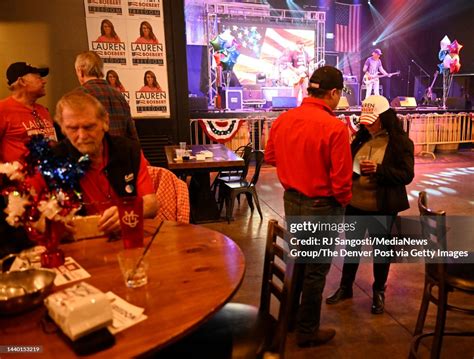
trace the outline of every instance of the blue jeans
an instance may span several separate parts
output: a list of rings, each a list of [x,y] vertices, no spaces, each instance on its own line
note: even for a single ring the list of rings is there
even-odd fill
[[[320,323],[320,318],[322,299],[322,294],[331,263],[303,263],[296,264],[303,273],[302,278],[297,278],[296,288],[298,288],[296,298],[299,298],[299,290],[301,290],[301,300],[298,309],[296,329],[299,334],[312,334],[318,330]],[[287,190],[284,194],[284,206],[285,214],[288,226],[290,226],[293,217],[304,216],[315,216],[314,220],[323,220],[327,216],[338,216],[342,217],[344,213],[344,209],[333,197],[324,197],[310,198],[298,192],[291,190]]]

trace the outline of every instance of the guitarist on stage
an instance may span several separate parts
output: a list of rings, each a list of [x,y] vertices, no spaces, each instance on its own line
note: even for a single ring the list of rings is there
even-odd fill
[[[367,58],[363,67],[363,71],[366,75],[364,77],[370,81],[366,81],[366,94],[365,98],[367,98],[372,94],[372,90],[374,90],[374,95],[379,95],[379,81],[378,74],[379,72],[386,76],[390,76],[383,67],[380,58],[383,52],[377,48],[373,52],[371,57]]]
[[[308,70],[310,59],[309,54],[305,51],[304,46],[304,41],[300,39],[296,43],[297,47],[295,51],[292,51],[289,57],[291,70],[298,76],[295,76],[296,80],[293,84],[294,87],[293,92],[293,96],[296,97],[299,103],[301,102],[303,98],[307,96],[308,80]],[[299,97],[301,92],[301,98]]]

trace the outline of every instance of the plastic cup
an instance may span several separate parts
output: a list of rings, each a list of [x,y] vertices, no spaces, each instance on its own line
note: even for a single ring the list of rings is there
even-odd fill
[[[179,142],[180,149],[186,150],[186,142]]]
[[[140,259],[143,253],[143,248],[135,248],[133,249],[126,249],[118,253],[117,256],[119,264],[124,280],[126,286],[130,288],[137,288],[145,285],[148,283],[148,279],[147,274],[149,265],[148,261],[147,256],[144,256],[140,262]]]
[[[118,203],[118,207],[120,219],[121,232],[121,236],[123,243],[125,249],[143,247],[144,232],[143,229],[143,198],[138,196],[139,197],[124,197],[119,199]]]
[[[183,156],[187,155],[186,154],[186,150],[184,149],[176,149],[176,157],[178,161],[182,161],[183,160]]]

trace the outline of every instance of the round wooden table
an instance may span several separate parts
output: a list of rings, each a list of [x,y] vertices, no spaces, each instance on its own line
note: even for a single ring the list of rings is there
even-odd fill
[[[150,248],[149,261],[148,284],[141,288],[130,289],[125,286],[116,255],[123,247],[121,241],[107,243],[105,239],[88,240],[62,246],[66,256],[71,256],[92,275],[84,281],[105,292],[111,291],[132,304],[143,307],[148,318],[132,327],[116,334],[116,344],[109,349],[96,353],[95,357],[117,357],[124,358],[146,353],[151,353],[184,336],[198,326],[224,305],[238,289],[243,278],[245,267],[244,257],[239,247],[230,239],[221,233],[199,226],[169,222],[165,222]],[[35,357],[74,357],[75,353],[57,333],[47,334],[43,332],[40,323],[47,310],[42,306],[29,312],[11,317],[0,317],[0,336],[2,345],[42,345],[44,350],[43,354],[35,354]],[[145,224],[146,244],[160,222],[146,219]],[[60,291],[64,286],[56,288]]]

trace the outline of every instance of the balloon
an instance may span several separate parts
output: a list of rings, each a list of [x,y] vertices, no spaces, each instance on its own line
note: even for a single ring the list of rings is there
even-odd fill
[[[214,39],[210,41],[210,43],[214,49],[214,51],[219,51],[223,49],[223,46],[225,42],[225,40],[223,40],[219,35],[214,38]]]
[[[231,30],[230,29],[226,29],[225,31],[218,35],[224,42],[224,48],[228,48],[233,46],[235,42],[236,41],[234,36],[231,34]]]
[[[460,61],[459,55],[455,54],[451,54],[450,73],[453,74],[459,72],[461,66]]]
[[[447,35],[445,35],[443,39],[440,42],[440,49],[443,50],[448,50],[448,46],[451,44],[451,40],[449,39]]]
[[[454,54],[459,54],[459,51],[462,49],[463,45],[462,45],[455,40],[448,46],[449,52],[449,53]]]
[[[236,50],[232,50],[234,51],[229,52],[229,56],[231,60],[235,63],[237,62],[237,59],[240,54],[240,52]]]
[[[221,62],[221,53],[217,52],[218,53],[214,53],[214,59],[216,63],[216,66],[220,66]]]
[[[441,74],[443,73],[444,69],[444,65],[445,64],[442,63],[438,64],[439,72]]]
[[[444,59],[443,61],[443,65],[444,69],[450,69],[451,63],[451,61],[452,59],[450,54],[447,54]]]
[[[439,52],[438,57],[440,61],[443,61],[445,57],[448,53],[448,50],[444,50],[442,48]]]

